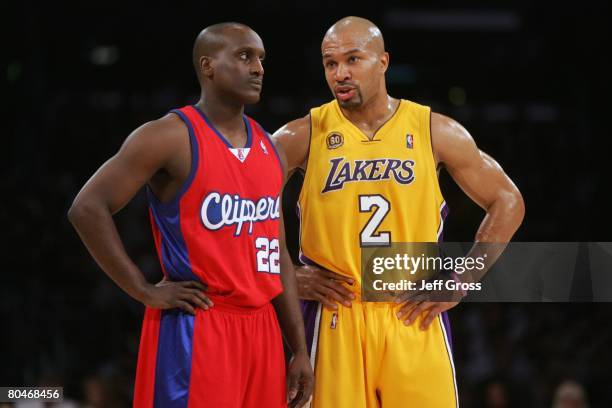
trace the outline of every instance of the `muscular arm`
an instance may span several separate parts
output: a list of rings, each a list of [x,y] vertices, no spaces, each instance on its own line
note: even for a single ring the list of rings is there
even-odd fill
[[[293,352],[306,352],[303,322],[299,308],[296,280],[293,265],[286,246],[284,219],[281,206],[281,223],[279,235],[280,243],[280,257],[281,277],[284,288],[284,293],[273,301],[290,346]],[[289,173],[302,166],[306,159],[307,151],[302,155],[297,152],[288,156],[286,151],[288,144],[294,143],[295,138],[304,137],[304,117],[286,125],[275,134],[274,139],[284,173],[284,183],[288,179]],[[279,131],[284,133],[282,140],[285,144],[281,144],[278,138]],[[310,126],[308,121],[307,126]]]
[[[186,126],[174,115],[169,115],[161,119],[145,124],[133,132],[126,140],[117,154],[104,163],[78,193],[68,213],[68,217],[92,256],[108,276],[129,295],[141,302],[151,306],[163,308],[173,306],[163,303],[169,300],[168,296],[177,294],[165,289],[165,299],[159,299],[160,290],[155,290],[153,285],[147,283],[142,273],[127,254],[119,236],[112,216],[127,204],[134,196],[158,171],[175,168],[175,160],[181,157],[181,147],[188,146],[188,136]],[[194,310],[187,304],[188,300],[197,305],[204,305],[205,300],[198,295],[196,288],[204,289],[202,284],[191,284],[185,286],[182,300],[177,300],[175,306],[181,307],[190,312]],[[170,291],[179,290],[175,288]]]
[[[444,165],[453,179],[472,200],[485,210],[486,214],[476,234],[475,242],[484,242],[507,243],[519,227],[523,219],[525,210],[523,199],[518,189],[495,160],[490,156],[479,150],[470,134],[457,122],[443,115],[432,113],[432,139],[434,154],[438,162]]]
[[[307,353],[305,341],[304,326],[298,301],[298,297],[296,281],[292,263],[287,251],[285,238],[283,217],[281,212],[281,222],[279,235],[280,247],[280,259],[281,279],[284,290],[282,294],[275,298],[272,302],[278,315],[280,324],[291,349],[294,354]]]
[[[464,272],[458,279],[464,282],[478,282],[499,256],[522,222],[525,212],[523,199],[518,189],[495,160],[490,156],[478,149],[471,135],[457,122],[443,115],[432,113],[432,140],[434,156],[437,164],[443,164],[454,180],[471,199],[487,212],[476,233],[474,245],[466,256],[474,258],[486,256],[486,267],[480,271],[475,269]],[[423,313],[421,328],[426,329],[436,316],[456,305],[458,301],[407,301],[398,311],[398,318],[408,325],[413,323],[419,315]],[[462,295],[458,293],[442,293],[438,295],[445,300],[455,300]]]
[[[314,377],[310,363],[306,346],[304,325],[298,301],[298,294],[295,271],[286,246],[284,220],[281,204],[280,229],[279,233],[280,247],[280,260],[281,278],[284,289],[283,293],[273,300],[274,305],[280,324],[293,353],[293,357],[288,372],[288,401],[292,407],[301,407],[309,400],[313,387]],[[307,147],[302,156],[297,152],[290,156],[291,163],[289,164],[285,148],[279,144],[278,139],[274,139],[284,173],[284,182],[288,179],[289,172],[304,165],[307,153]],[[296,130],[291,123],[280,129],[289,136],[298,137],[303,136],[303,122],[301,127],[299,123]]]

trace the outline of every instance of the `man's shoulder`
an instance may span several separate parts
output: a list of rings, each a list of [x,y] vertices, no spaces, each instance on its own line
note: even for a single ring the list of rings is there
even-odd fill
[[[183,134],[187,131],[187,127],[183,119],[177,114],[171,111],[159,118],[146,123],[144,125],[153,130],[166,134],[166,133],[170,135]]]
[[[429,112],[431,111],[431,107],[423,103],[412,100],[411,99],[401,98],[400,100],[402,104],[410,109],[417,111]]]
[[[169,112],[163,116],[145,123],[134,132],[139,134],[143,138],[149,139],[152,142],[176,141],[176,139],[184,139],[187,134],[188,136],[188,128],[184,121],[176,114]]]
[[[329,111],[334,111],[339,108],[338,104],[335,98],[331,100],[320,104],[320,105],[312,107],[310,110],[311,115],[317,116],[319,114]]]
[[[144,153],[147,152],[165,152],[164,154],[171,154],[184,146],[188,146],[189,140],[189,135],[187,126],[176,114],[168,113],[161,117],[150,121],[143,124],[133,131],[124,142],[121,150],[125,150]]]
[[[309,113],[304,116],[300,118],[295,119],[287,123],[277,130],[272,136],[273,140],[276,141],[280,139],[283,140],[288,138],[293,139],[300,136],[309,135],[310,133],[310,120],[311,114]]]

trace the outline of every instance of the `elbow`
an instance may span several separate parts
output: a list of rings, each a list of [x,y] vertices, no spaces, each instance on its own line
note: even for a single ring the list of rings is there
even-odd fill
[[[525,203],[522,195],[516,187],[510,191],[509,191],[504,194],[504,204],[505,211],[507,218],[513,225],[514,232],[519,228],[523,221],[525,216]]]
[[[75,226],[82,213],[82,207],[79,202],[75,199],[69,209],[67,213],[67,217],[70,223],[74,226]]]
[[[86,201],[76,197],[69,209],[67,213],[67,217],[69,221],[75,228],[94,211],[93,206]]]
[[[522,194],[517,189],[514,194],[512,205],[513,207],[513,211],[517,220],[518,226],[521,224],[525,216],[525,203]]]

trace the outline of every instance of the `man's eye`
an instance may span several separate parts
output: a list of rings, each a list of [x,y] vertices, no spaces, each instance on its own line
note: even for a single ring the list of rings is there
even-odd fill
[[[335,66],[335,62],[327,62],[326,65],[326,67],[331,68],[333,68]]]
[[[239,57],[239,58],[243,60],[247,60],[248,58],[248,54],[245,52],[244,52],[240,54]]]
[[[350,56],[352,57],[349,57],[349,62],[354,62],[358,60],[358,58],[354,56]]]

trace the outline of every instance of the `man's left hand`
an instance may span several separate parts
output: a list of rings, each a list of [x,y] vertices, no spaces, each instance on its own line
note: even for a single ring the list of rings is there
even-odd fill
[[[288,406],[292,408],[298,408],[302,407],[309,402],[313,390],[314,382],[314,374],[310,362],[310,360],[306,352],[302,352],[294,355],[289,365],[287,375],[287,398]]]
[[[416,320],[418,316],[426,312],[426,314],[423,318],[420,326],[421,330],[426,330],[434,319],[441,313],[452,308],[460,302],[439,302],[426,300],[420,301],[411,300],[402,304],[397,313],[398,319],[403,321],[405,325],[410,325]]]

